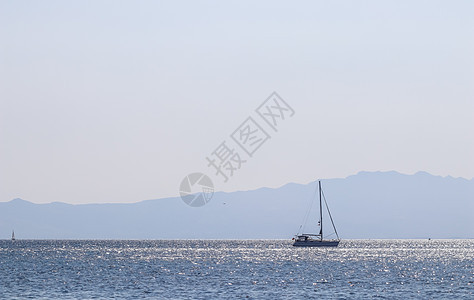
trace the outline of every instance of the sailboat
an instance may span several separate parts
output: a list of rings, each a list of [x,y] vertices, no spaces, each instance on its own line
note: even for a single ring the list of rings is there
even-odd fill
[[[324,195],[322,191],[321,185],[321,181],[318,181],[319,191],[319,202],[320,218],[318,223],[320,227],[319,234],[313,234],[303,233],[295,235],[294,240],[293,246],[298,247],[337,247],[340,241],[339,237],[326,201],[324,196],[324,201],[337,239],[324,239],[323,232],[323,210],[322,199]]]
[[[12,231],[12,236],[11,240],[14,241],[16,240],[15,237],[14,231]]]

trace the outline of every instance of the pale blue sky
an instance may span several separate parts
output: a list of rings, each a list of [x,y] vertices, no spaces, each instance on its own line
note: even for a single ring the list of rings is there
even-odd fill
[[[218,189],[228,191],[253,189],[263,186],[276,187],[289,182],[305,183],[318,178],[345,177],[362,170],[396,170],[403,173],[414,173],[421,170],[437,175],[474,178],[474,1],[279,1],[82,1],[0,1],[0,202],[19,197],[38,203],[61,201],[72,203],[105,202],[129,202],[178,195],[179,183],[186,174],[198,171],[208,173]],[[296,112],[226,184],[212,174],[204,159],[241,124],[272,91],[277,91]]]

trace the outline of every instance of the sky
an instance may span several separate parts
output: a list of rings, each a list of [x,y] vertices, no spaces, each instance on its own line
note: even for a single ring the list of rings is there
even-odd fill
[[[231,191],[280,186],[289,182],[306,183],[319,178],[343,178],[361,171],[395,170],[407,174],[425,171],[435,175],[474,178],[474,2],[466,1],[252,1],[0,1],[0,202],[21,198],[37,203],[61,202],[74,203],[133,202],[149,199],[179,196],[180,182],[190,173],[200,172],[208,175],[216,190]],[[230,136],[250,117],[266,133],[264,142],[250,157]],[[274,130],[255,110],[275,91],[288,107]],[[224,141],[232,152],[234,168],[238,157],[242,165],[229,176],[227,182],[207,160],[213,158]]]

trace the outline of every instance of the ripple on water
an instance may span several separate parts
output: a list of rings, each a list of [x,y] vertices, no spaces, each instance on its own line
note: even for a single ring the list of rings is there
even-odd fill
[[[164,298],[201,299],[234,297],[265,298],[366,298],[370,297],[395,298],[435,298],[472,297],[474,284],[473,274],[474,240],[343,240],[338,248],[294,248],[289,241],[273,240],[218,241],[210,240],[181,240],[176,241],[15,241],[0,241],[0,292],[3,297],[36,298]]]

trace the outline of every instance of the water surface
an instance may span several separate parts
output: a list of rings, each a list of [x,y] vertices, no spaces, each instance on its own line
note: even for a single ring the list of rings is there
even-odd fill
[[[88,299],[99,298],[205,299],[228,298],[251,299],[288,299],[305,298],[364,299],[368,298],[389,299],[419,298],[424,299],[473,298],[474,278],[474,240],[346,240],[341,242],[338,248],[294,248],[289,241],[267,240],[221,241],[217,240],[137,241],[47,241],[25,240],[10,241],[2,240],[0,244],[0,298]]]

